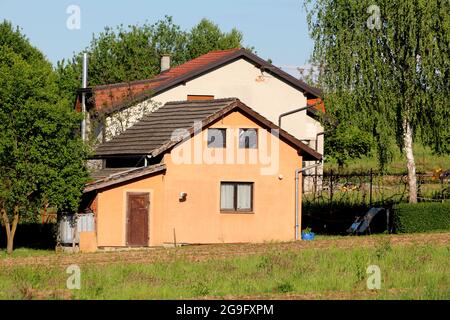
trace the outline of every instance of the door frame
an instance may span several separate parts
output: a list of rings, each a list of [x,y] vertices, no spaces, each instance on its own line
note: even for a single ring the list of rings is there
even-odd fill
[[[146,247],[150,246],[150,220],[151,202],[152,204],[151,197],[151,192],[149,191],[135,191],[129,190],[124,192],[126,201],[125,202],[125,239],[124,237],[125,246],[130,247]],[[130,245],[128,242],[129,223],[130,209],[129,195],[146,195],[148,198],[148,208],[146,218],[147,216],[147,240],[145,245]]]

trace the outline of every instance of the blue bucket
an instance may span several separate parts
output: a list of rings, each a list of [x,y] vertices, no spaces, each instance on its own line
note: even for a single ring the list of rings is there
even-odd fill
[[[314,240],[315,235],[316,234],[312,232],[308,233],[302,232],[301,236],[302,240],[310,241]]]

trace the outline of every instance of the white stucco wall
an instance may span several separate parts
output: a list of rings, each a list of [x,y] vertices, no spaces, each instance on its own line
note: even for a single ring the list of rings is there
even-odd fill
[[[235,97],[277,125],[279,114],[298,108],[306,106],[306,97],[297,89],[267,73],[262,73],[257,67],[243,59],[236,61],[169,90],[153,97],[152,101],[163,104],[170,101],[186,100],[188,95],[212,95],[216,98],[224,98]],[[282,128],[301,140],[311,140],[310,147],[315,148],[316,133],[324,131],[319,122],[310,117],[304,111],[282,118]],[[107,139],[121,131],[114,127],[116,122],[110,119],[106,121],[109,126],[106,135]],[[126,128],[138,120],[139,116],[134,115],[127,121]],[[319,152],[323,154],[323,137],[319,137]],[[134,110],[143,110],[142,105],[148,105],[148,101],[135,106]]]

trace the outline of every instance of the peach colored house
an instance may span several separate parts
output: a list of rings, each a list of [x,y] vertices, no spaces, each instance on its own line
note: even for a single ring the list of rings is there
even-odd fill
[[[95,180],[87,185],[84,192],[83,206],[95,212],[95,231],[80,233],[80,250],[90,251],[104,247],[157,246],[168,244],[191,244],[284,241],[294,240],[296,227],[296,203],[295,184],[296,172],[302,168],[302,161],[316,161],[321,159],[321,155],[259,114],[236,98],[210,100],[170,102],[144,117],[120,135],[100,145],[96,150],[95,158],[104,161],[104,168],[93,174]],[[296,196],[301,200],[301,189]]]

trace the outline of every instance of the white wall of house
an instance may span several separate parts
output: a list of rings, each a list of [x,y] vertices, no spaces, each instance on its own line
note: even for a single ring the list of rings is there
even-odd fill
[[[153,97],[151,105],[153,106],[155,102],[161,105],[170,101],[186,100],[188,95],[213,95],[215,99],[234,97],[238,98],[244,103],[274,123],[278,125],[278,117],[282,113],[306,106],[307,100],[303,93],[285,82],[265,72],[261,72],[257,67],[243,59],[233,62]],[[323,131],[321,124],[307,115],[305,111],[284,117],[282,121],[282,128],[301,140],[310,140],[310,146],[315,149],[316,134]],[[131,109],[122,111],[122,114],[118,114],[107,120],[106,139],[121,132],[117,118],[127,118],[126,127],[128,127],[138,120],[143,113],[139,112],[149,106],[149,101],[144,101]],[[323,136],[320,136],[318,151],[323,155]],[[139,110],[130,117],[126,115],[131,110]]]

